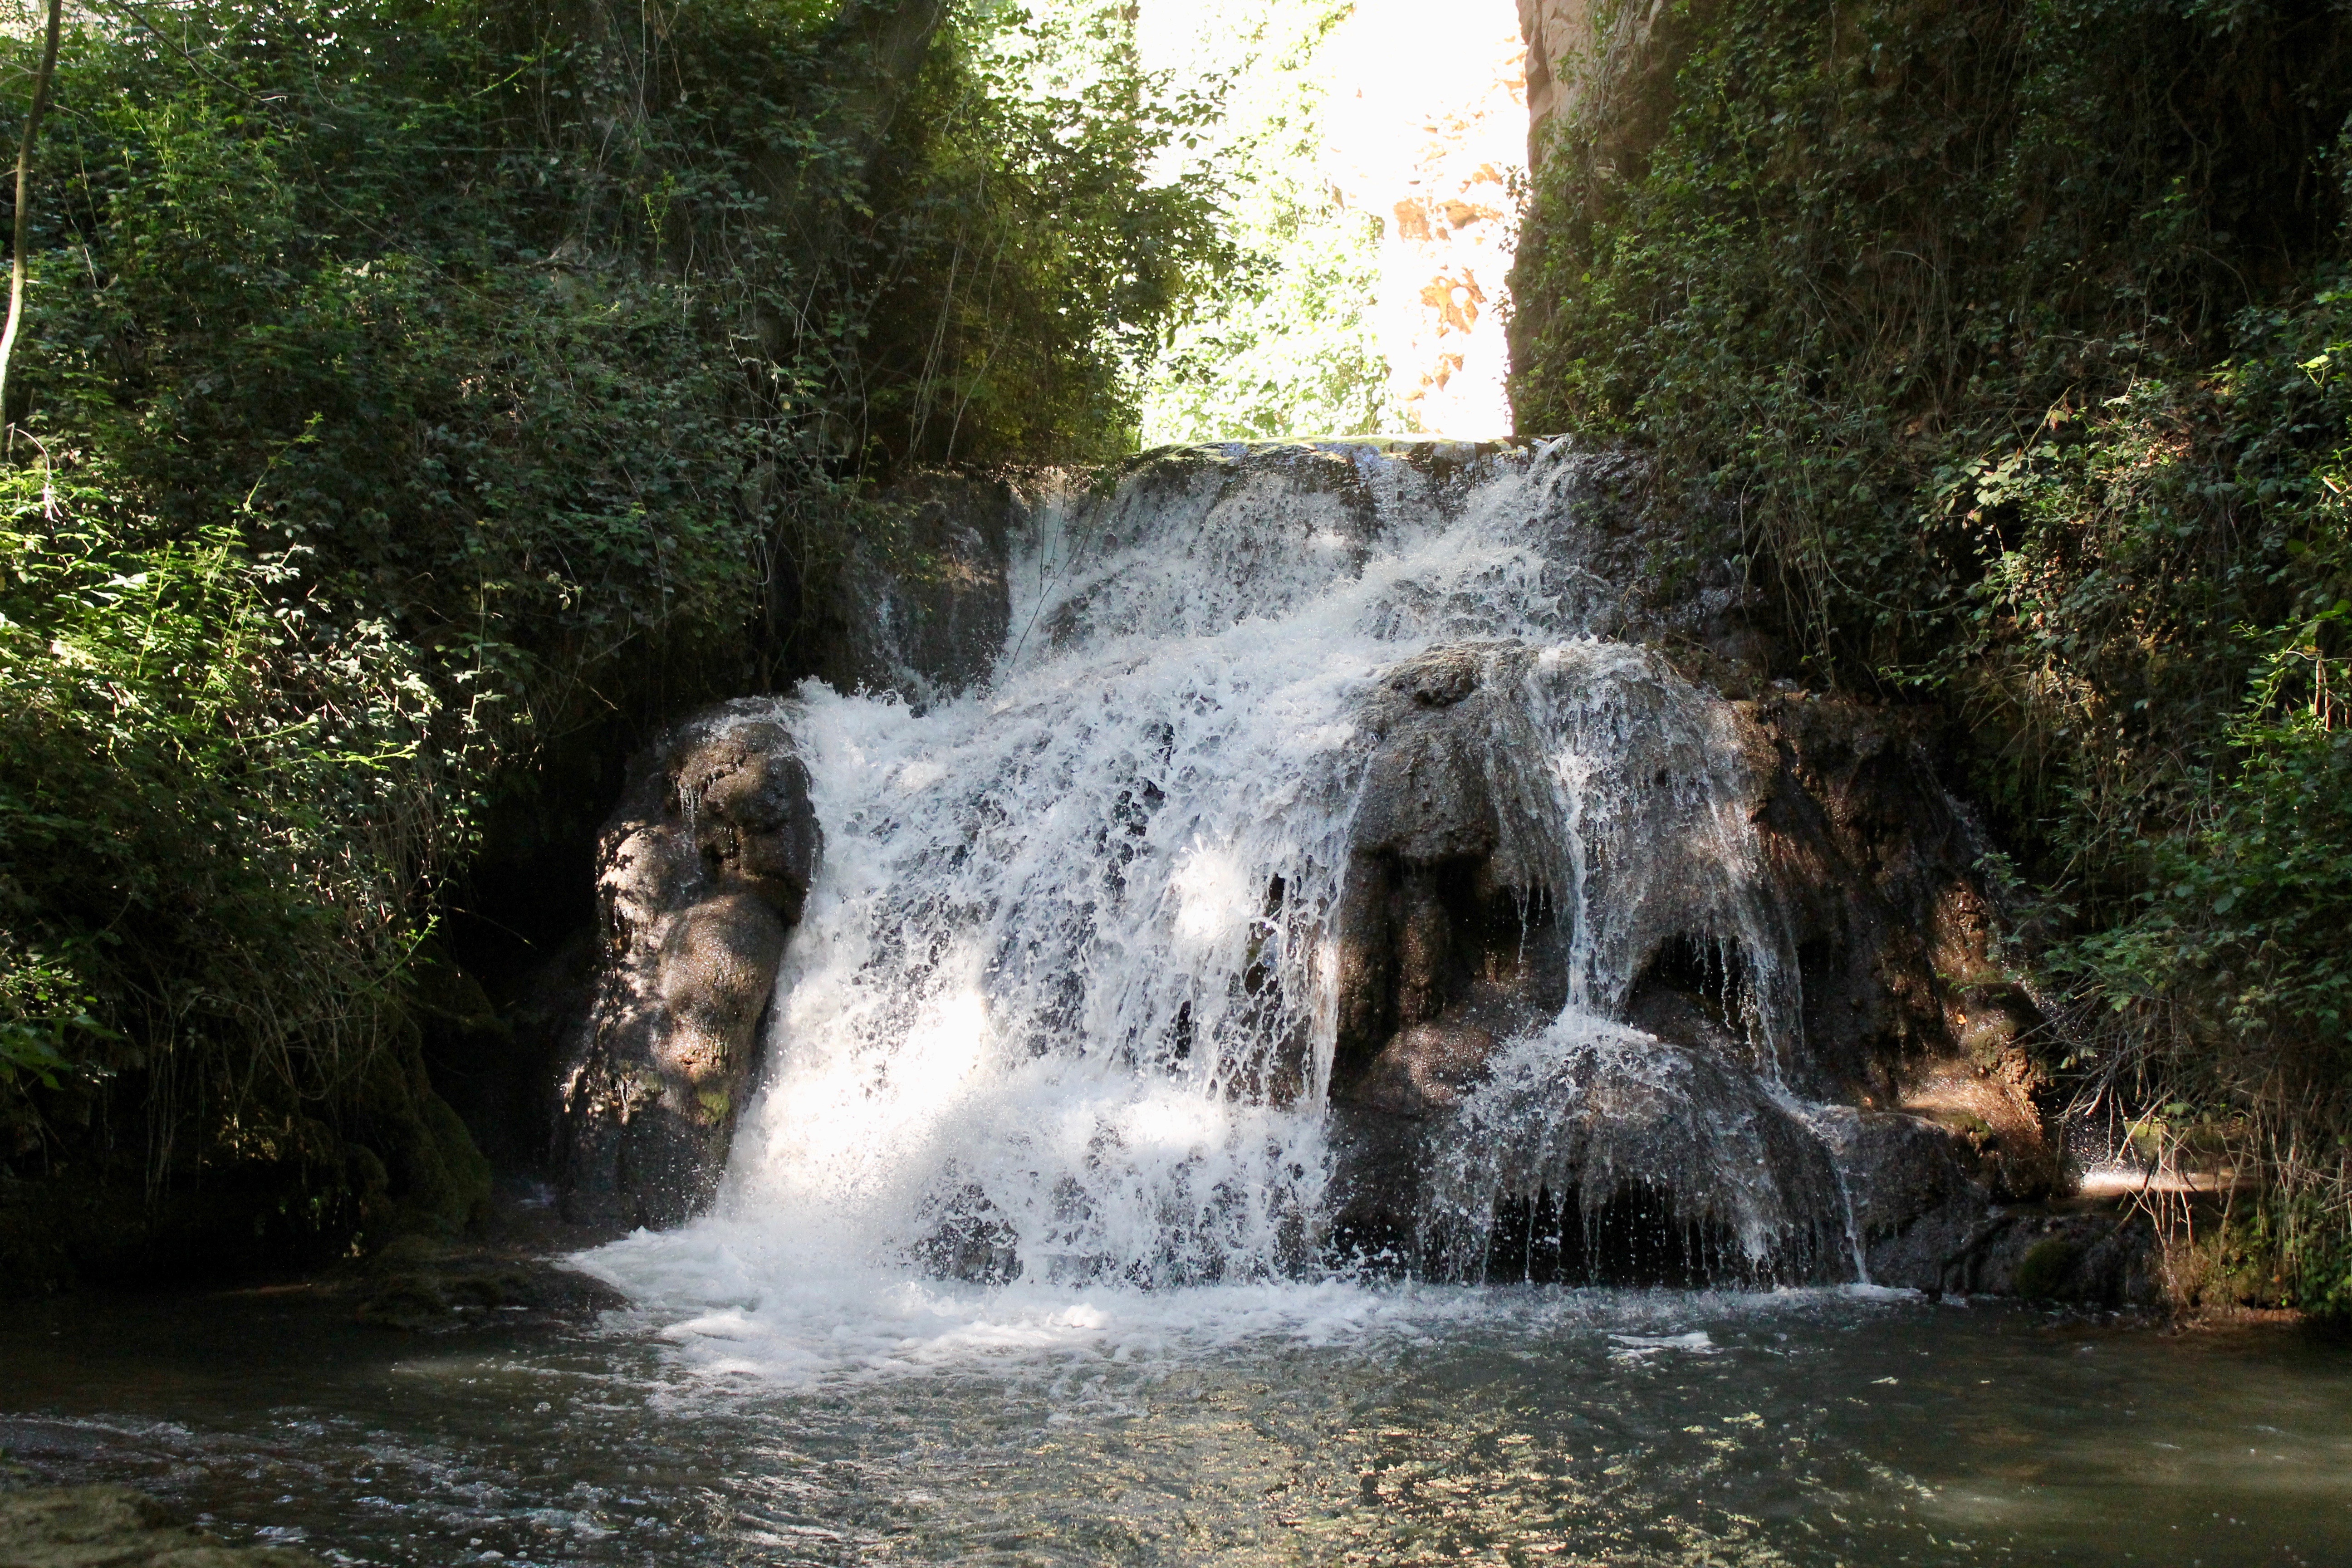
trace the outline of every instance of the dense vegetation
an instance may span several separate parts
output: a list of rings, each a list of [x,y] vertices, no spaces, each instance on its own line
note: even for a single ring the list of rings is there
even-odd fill
[[[1556,130],[1519,260],[1516,397],[1522,427],[1623,434],[1654,443],[1665,480],[1704,501],[1775,598],[1814,679],[1945,707],[1975,739],[1973,784],[2014,853],[2022,953],[2051,1003],[2050,1066],[2123,1115],[2144,1147],[2258,1175],[2263,1199],[2233,1215],[2234,1289],[2352,1314],[2352,14],[2319,0],[1677,0],[1604,13],[1581,107]]]
[[[1173,326],[1143,399],[1145,444],[1398,431],[1409,427],[1375,330],[1382,219],[1347,204],[1333,184],[1330,114],[1335,89],[1334,44],[1353,6],[1348,0],[1188,0],[1181,14],[1193,56],[1173,73],[1216,91],[1222,112],[1201,132],[1202,153],[1222,176],[1223,226],[1237,254],[1220,288],[1193,300]]]
[[[484,1194],[483,1164],[419,1066],[418,1029],[450,994],[433,934],[502,799],[560,791],[566,736],[614,737],[688,700],[783,682],[800,668],[803,604],[860,531],[890,543],[870,482],[926,460],[1090,459],[1132,445],[1134,367],[1222,256],[1197,181],[1149,176],[1193,108],[1154,107],[1115,5],[1066,5],[1039,18],[986,0],[688,0],[656,7],[589,0],[199,0],[169,6],[108,5],[67,37],[32,189],[30,317],[6,382],[12,433],[0,479],[0,1248],[16,1283],[171,1265],[151,1237],[215,1266],[341,1247],[357,1233],[460,1223]],[[5,43],[6,114],[21,115],[37,43]]]

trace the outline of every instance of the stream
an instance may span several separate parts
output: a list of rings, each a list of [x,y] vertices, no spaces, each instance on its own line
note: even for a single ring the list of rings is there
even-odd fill
[[[2004,1306],[1833,1289],[1751,1294],[1293,1284],[1155,1292],[877,1285],[896,1313],[823,1366],[708,1321],[690,1332],[633,1311],[577,1331],[501,1327],[413,1336],[368,1328],[304,1289],[21,1307],[0,1334],[0,1448],[47,1480],[136,1483],[226,1536],[299,1542],[330,1562],[365,1564],[1257,1563],[2324,1564],[2352,1561],[2352,1363],[2339,1344],[2275,1327],[2170,1335]]]

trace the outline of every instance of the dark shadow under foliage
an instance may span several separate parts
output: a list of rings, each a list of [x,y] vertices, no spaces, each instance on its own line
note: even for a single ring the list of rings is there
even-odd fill
[[[19,1289],[98,1273],[300,1262],[394,1230],[462,1226],[485,1200],[487,1168],[420,1067],[420,1037],[472,1007],[435,931],[457,906],[498,911],[508,926],[585,897],[534,880],[603,812],[611,786],[593,770],[662,715],[710,694],[774,689],[808,665],[803,629],[849,540],[892,547],[872,483],[917,462],[1096,459],[1132,444],[1129,369],[1220,258],[1201,189],[1144,177],[1183,117],[1151,109],[1116,7],[1066,6],[1037,26],[987,0],[687,0],[673,5],[206,0],[186,7],[100,6],[101,24],[68,35],[37,160],[29,322],[14,367],[0,589],[0,1269]],[[1023,89],[1060,57],[1091,62],[1058,97]],[[5,102],[18,114],[31,45],[6,41]]]

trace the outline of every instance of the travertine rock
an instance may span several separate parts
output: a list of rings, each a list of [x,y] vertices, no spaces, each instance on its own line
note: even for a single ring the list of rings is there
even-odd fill
[[[1356,812],[1348,890],[1338,917],[1337,1038],[1331,1074],[1337,1248],[1442,1275],[1629,1282],[1852,1279],[1857,1267],[1922,1289],[2013,1289],[2018,1260],[1986,1238],[2039,1234],[2027,1208],[2060,1188],[2063,1163],[2014,1035],[2033,1025],[2031,1004],[1990,960],[1991,913],[1975,875],[1978,842],[1901,713],[1853,701],[1790,695],[1733,702],[1681,681],[1653,654],[1486,643],[1440,648],[1401,662],[1380,682],[1360,720],[1377,739]],[[1575,847],[1548,840],[1545,762],[1565,742],[1589,777]],[[2103,1300],[2139,1289],[2127,1266],[2101,1253],[2074,1295]],[[1587,868],[1580,912],[1547,879],[1571,858]]]
[[[706,1204],[722,1167],[738,1110],[758,1077],[761,1025],[787,934],[799,919],[823,838],[808,797],[809,779],[777,702],[739,699],[677,724],[632,765],[630,789],[605,826],[598,856],[599,951],[594,996],[562,1089],[561,1140],[567,1217],[593,1224],[661,1226],[677,1223]]]

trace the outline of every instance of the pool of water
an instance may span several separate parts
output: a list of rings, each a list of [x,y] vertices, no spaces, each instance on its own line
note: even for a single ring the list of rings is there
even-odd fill
[[[300,1290],[17,1307],[0,1329],[0,1442],[18,1479],[131,1481],[233,1537],[298,1541],[331,1562],[359,1563],[1807,1563],[2311,1564],[2352,1563],[2352,1348],[2290,1329],[2168,1335],[2001,1307],[1823,1291],[1748,1295],[1318,1286],[1157,1294],[920,1291],[921,1331],[863,1339],[832,1363],[773,1362],[760,1333],[646,1311],[568,1330],[488,1323],[466,1331],[407,1336],[352,1321],[348,1307]]]

